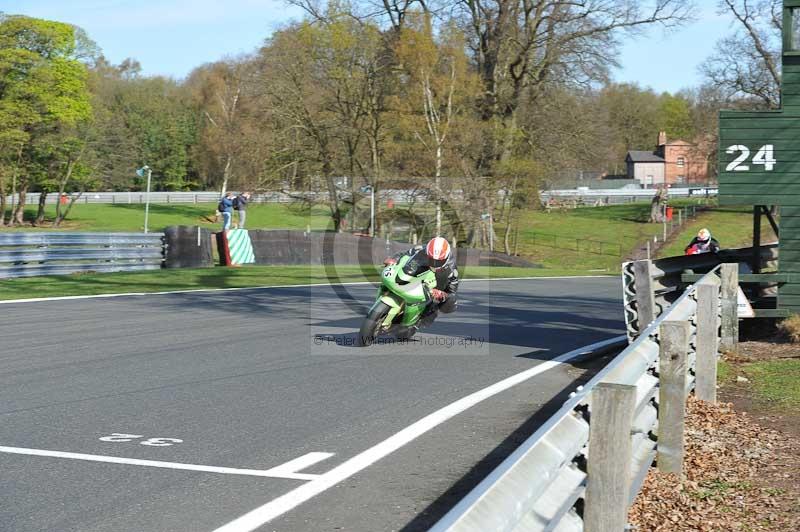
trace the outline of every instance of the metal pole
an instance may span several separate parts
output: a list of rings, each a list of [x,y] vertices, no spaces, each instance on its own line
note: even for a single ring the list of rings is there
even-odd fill
[[[370,236],[375,237],[375,194],[374,185],[371,188],[371,198],[370,221]]]
[[[494,235],[493,230],[493,218],[492,213],[490,213],[489,220],[489,237],[490,251],[494,252],[493,251],[493,239]]]
[[[761,272],[761,255],[760,251],[761,241],[761,225],[762,207],[758,205],[753,207],[753,252],[751,262],[752,271],[757,274]]]
[[[147,234],[148,232],[149,207],[150,194],[151,182],[151,172],[150,168],[147,171],[147,188],[146,195],[145,214],[144,229],[144,233]]]
[[[13,225],[14,219],[13,220],[14,214],[14,206],[16,190],[16,170],[12,177],[11,203],[11,218],[10,222],[12,222],[11,225]]]

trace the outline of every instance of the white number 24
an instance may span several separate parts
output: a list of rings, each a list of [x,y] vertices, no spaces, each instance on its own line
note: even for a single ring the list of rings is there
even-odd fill
[[[726,150],[726,154],[733,154],[739,151],[739,155],[727,165],[726,170],[727,172],[749,171],[750,167],[743,163],[750,157],[750,151],[748,147],[743,145],[731,145]],[[764,166],[764,171],[772,171],[777,162],[774,156],[774,145],[768,144],[761,147],[752,159],[752,164]]]

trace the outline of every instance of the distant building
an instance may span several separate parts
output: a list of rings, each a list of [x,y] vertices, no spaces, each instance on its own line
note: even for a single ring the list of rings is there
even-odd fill
[[[655,152],[633,150],[628,152],[626,158],[628,178],[636,179],[645,188],[666,184],[679,186],[687,184],[706,183],[708,178],[708,168],[707,159],[696,144],[677,139],[669,142],[664,131],[658,134],[658,142]]]

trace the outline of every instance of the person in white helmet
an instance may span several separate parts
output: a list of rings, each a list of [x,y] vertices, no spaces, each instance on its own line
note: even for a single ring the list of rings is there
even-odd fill
[[[685,253],[689,255],[707,253],[717,253],[720,248],[718,241],[712,237],[710,231],[704,227],[697,234],[685,248]]]
[[[448,241],[442,237],[434,237],[425,246],[419,245],[415,246],[406,251],[398,253],[384,261],[385,265],[396,264],[401,257],[407,255],[411,257],[402,268],[407,275],[417,276],[431,269],[436,275],[437,286],[432,291],[433,304],[425,313],[421,319],[421,324],[426,326],[432,323],[439,311],[446,313],[454,312],[457,307],[457,292],[459,280],[455,257]]]

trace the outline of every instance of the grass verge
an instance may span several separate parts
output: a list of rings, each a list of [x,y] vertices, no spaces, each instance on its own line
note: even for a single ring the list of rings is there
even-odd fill
[[[800,359],[782,359],[778,360],[764,361],[745,364],[741,367],[742,372],[751,382],[757,399],[784,408],[800,408]]]
[[[252,266],[237,268],[172,269],[141,272],[93,273],[0,280],[0,300],[8,300],[50,297],[187,290],[293,285],[297,284],[336,283],[376,281],[379,275],[377,267],[367,265],[362,267],[356,266],[341,266],[329,271],[320,266]],[[491,278],[596,275],[588,271],[494,267],[469,267],[461,272],[464,279]]]
[[[707,228],[719,242],[722,248],[752,247],[752,208],[746,207],[718,207],[702,213],[684,225],[682,230],[669,240],[667,245],[659,250],[659,257],[669,257],[683,255],[684,249],[701,228]],[[762,225],[761,242],[771,242],[777,239],[768,223],[764,221]]]

